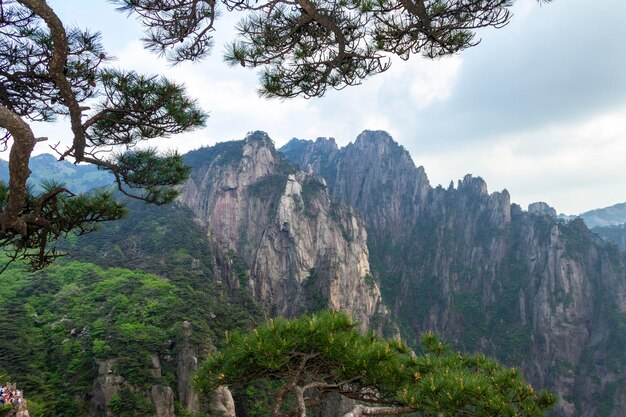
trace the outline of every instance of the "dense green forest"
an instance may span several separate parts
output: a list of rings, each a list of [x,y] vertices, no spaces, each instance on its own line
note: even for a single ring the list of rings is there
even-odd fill
[[[251,299],[241,290],[230,288],[216,276],[214,258],[206,255],[209,246],[204,235],[181,206],[154,207],[130,200],[128,219],[104,225],[97,234],[70,238],[63,246],[70,256],[41,271],[30,273],[23,264],[13,263],[0,277],[0,375],[3,380],[16,382],[25,393],[32,416],[86,416],[89,410],[91,390],[98,370],[98,360],[112,358],[116,360],[115,371],[129,383],[138,388],[159,384],[176,388],[176,358],[183,338],[182,323],[189,320],[192,328],[192,344],[203,351],[222,344],[224,330],[251,325],[262,316]],[[151,415],[153,411],[140,396],[123,392],[111,406],[119,405],[125,416]],[[152,356],[158,355],[162,377],[154,380]],[[134,269],[122,268],[118,265],[127,265]]]

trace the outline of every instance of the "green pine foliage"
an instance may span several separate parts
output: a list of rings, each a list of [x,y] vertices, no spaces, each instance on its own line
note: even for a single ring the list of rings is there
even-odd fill
[[[25,235],[14,228],[1,229],[0,234],[0,245],[10,256],[5,265],[11,260],[22,259],[28,261],[31,269],[39,269],[47,265],[59,256],[53,245],[56,240],[73,234],[78,235],[89,233],[97,229],[97,224],[105,221],[118,220],[124,216],[125,212],[123,205],[113,198],[113,193],[105,189],[97,190],[88,194],[72,194],[63,184],[56,181],[44,181],[40,186],[43,191],[33,192],[32,187],[27,190],[25,201],[24,213],[30,213],[36,221],[46,225],[29,234]],[[0,213],[7,209],[11,195],[9,185],[0,180]]]
[[[71,124],[70,146],[66,148],[58,144],[52,146],[61,160],[91,164],[111,174],[112,183],[124,194],[156,204],[171,202],[177,196],[178,188],[188,177],[188,169],[176,152],[160,154],[154,150],[135,147],[144,141],[190,131],[204,126],[207,116],[187,94],[183,86],[158,75],[144,75],[116,69],[106,65],[109,58],[102,45],[99,33],[65,25],[46,2],[12,2],[3,2],[1,14],[2,38],[0,42],[0,81],[3,93],[0,99],[0,140],[6,147],[11,144],[8,184],[0,183],[0,247],[13,253],[13,259],[27,259],[33,269],[40,269],[52,262],[58,255],[51,247],[59,239],[70,233],[84,234],[93,231],[97,223],[119,219],[122,208],[108,197],[98,204],[83,204],[73,191],[58,183],[42,184],[43,192],[27,190],[32,180],[29,164],[34,145],[38,140],[28,126],[29,122],[53,122],[60,116],[66,116],[68,132]]]
[[[23,265],[14,263],[0,278],[0,370],[25,391],[30,407],[37,411],[36,416],[86,416],[89,409],[89,397],[97,371],[96,360],[116,358],[115,371],[134,387],[143,388],[156,384],[169,385],[176,389],[175,360],[183,335],[181,324],[185,320],[191,321],[193,332],[192,343],[205,349],[209,348],[216,334],[221,334],[225,326],[233,326],[232,320],[221,321],[218,316],[242,317],[242,311],[229,304],[231,300],[218,297],[215,292],[207,292],[206,288],[194,289],[189,285],[176,285],[167,279],[148,273],[120,268],[103,268],[86,262],[60,262],[34,274],[27,271]],[[137,411],[147,412],[145,404],[122,392],[112,407],[129,403],[137,404]],[[156,380],[152,374],[151,355],[159,356],[162,369],[162,378]]]
[[[225,385],[234,388],[243,388],[260,381],[281,382],[276,397],[276,415],[301,414],[304,410],[295,402],[284,401],[288,392],[295,396],[302,391],[304,404],[308,406],[320,400],[329,392],[337,392],[348,397],[379,406],[408,407],[404,412],[420,412],[427,416],[455,416],[459,415],[490,416],[541,416],[555,401],[554,396],[547,392],[535,393],[532,387],[525,383],[516,369],[505,367],[482,355],[467,355],[451,351],[435,334],[427,334],[422,337],[423,354],[415,355],[402,340],[384,340],[371,333],[365,334],[358,331],[348,314],[326,311],[292,320],[276,319],[249,332],[236,331],[226,335],[226,347],[208,358],[196,376],[196,387],[205,393],[210,393],[216,386]]]
[[[216,257],[204,233],[195,223],[189,209],[177,204],[156,206],[132,199],[121,198],[128,206],[128,216],[116,222],[104,223],[98,233],[79,236],[72,235],[57,247],[70,255],[63,261],[35,273],[27,271],[24,264],[15,261],[0,278],[0,381],[15,381],[25,392],[31,416],[88,416],[90,395],[97,372],[97,360],[116,359],[115,371],[134,387],[141,389],[156,384],[170,385],[176,391],[176,359],[184,337],[182,324],[185,319],[192,324],[192,335],[186,342],[202,351],[224,344],[223,335],[226,329],[252,326],[262,315],[248,294],[228,287],[217,275]],[[111,411],[116,415],[153,415],[144,398],[122,390],[110,403]],[[151,356],[158,355],[163,377],[154,379]],[[184,415],[183,409],[176,415]]]

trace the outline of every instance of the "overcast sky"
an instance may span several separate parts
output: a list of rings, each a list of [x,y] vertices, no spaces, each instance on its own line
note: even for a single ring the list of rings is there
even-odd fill
[[[359,86],[329,93],[322,99],[266,100],[256,97],[257,73],[245,68],[230,68],[221,62],[222,45],[230,38],[233,19],[225,16],[217,24],[216,47],[212,57],[198,64],[185,64],[173,68],[142,49],[140,27],[103,0],[47,0],[66,22],[101,31],[105,48],[117,58],[116,66],[151,73],[158,72],[185,84],[210,116],[205,130],[167,139],[165,147],[178,149],[182,152],[221,141],[243,138],[248,131],[265,130],[279,147],[292,138],[334,137],[341,146],[350,143],[362,130],[386,130],[410,152],[416,164],[424,166],[432,185],[447,185],[469,173],[485,178],[491,193],[507,188],[513,201],[525,208],[530,202],[545,201],[562,213],[573,214],[626,201],[626,0],[562,0],[540,7],[535,0],[518,0],[513,9],[514,16],[508,27],[481,31],[482,43],[453,57],[432,61],[415,57],[407,62],[397,61],[388,72],[369,79]],[[38,126],[37,133],[50,137],[51,142],[67,139],[69,128]],[[39,144],[36,152],[47,152],[46,145]]]

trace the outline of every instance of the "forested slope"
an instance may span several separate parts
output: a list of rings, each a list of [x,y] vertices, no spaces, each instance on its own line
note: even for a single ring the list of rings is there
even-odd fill
[[[511,202],[508,191],[489,193],[483,179],[469,175],[448,187],[431,187],[424,169],[415,166],[409,154],[384,132],[364,132],[355,143],[339,149],[333,140],[293,141],[282,149],[291,163],[278,153],[268,135],[255,131],[243,139],[193,151],[184,157],[193,170],[178,202],[159,208],[130,199],[127,219],[105,225],[96,233],[70,238],[59,246],[70,256],[33,275],[14,263],[0,277],[0,374],[23,387],[36,415],[93,416],[137,415],[183,416],[191,412],[208,413],[208,408],[190,388],[190,376],[210,348],[221,343],[223,331],[238,326],[252,326],[272,315],[295,315],[328,307],[351,311],[365,326],[393,334],[400,333],[411,344],[420,331],[437,330],[463,350],[486,352],[513,366],[520,366],[529,382],[555,391],[561,399],[555,415],[620,417],[626,401],[626,352],[626,260],[617,247],[598,238],[579,220],[564,222],[538,212],[528,212]],[[241,417],[261,417],[266,386],[235,393]],[[333,403],[327,409],[333,417],[339,408]]]
[[[232,260],[211,250],[208,241],[192,220],[188,209],[176,204],[159,207],[128,201],[128,219],[104,225],[98,233],[69,239],[64,245],[70,256],[39,272],[31,273],[19,264],[13,264],[0,277],[0,375],[19,384],[28,399],[31,416],[87,416],[129,415],[142,416],[183,414],[189,411],[207,411],[207,407],[189,390],[194,364],[222,341],[224,330],[252,325],[263,316],[247,293],[228,285],[236,276],[231,267]]]

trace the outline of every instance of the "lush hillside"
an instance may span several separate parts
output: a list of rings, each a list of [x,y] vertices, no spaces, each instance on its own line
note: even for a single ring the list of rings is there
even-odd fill
[[[192,370],[182,365],[202,358],[214,344],[220,345],[225,330],[252,324],[262,316],[246,293],[228,285],[235,273],[230,269],[231,259],[212,251],[206,238],[193,221],[188,209],[176,204],[163,207],[151,206],[135,201],[128,201],[128,219],[104,225],[98,233],[70,239],[64,246],[71,256],[38,273],[29,273],[16,263],[0,276],[0,375],[5,375],[25,390],[32,416],[105,416],[107,412],[117,415],[152,416],[165,399],[176,403],[177,415],[184,415],[185,410],[206,411],[206,406],[187,394]],[[185,335],[187,326],[191,328],[190,334]]]
[[[58,415],[73,416],[86,415],[97,369],[96,361],[114,357],[117,361],[115,372],[133,385],[139,387],[162,384],[174,379],[174,366],[164,358],[175,354],[170,343],[181,331],[182,321],[192,319],[205,343],[209,343],[208,317],[206,313],[199,314],[191,302],[194,297],[197,303],[207,299],[192,291],[178,288],[161,277],[127,269],[103,269],[93,264],[71,262],[56,265],[36,274],[26,273],[17,265],[0,276],[1,329],[0,334],[0,368],[27,393],[33,415]],[[152,354],[162,359],[162,377],[152,375]],[[131,406],[137,411],[146,407],[141,400]]]
[[[339,149],[333,140],[292,141],[279,153],[266,133],[254,132],[244,139],[190,152],[184,159],[193,169],[177,203],[159,207],[128,200],[128,218],[105,225],[97,233],[72,237],[58,245],[70,255],[46,270],[31,274],[15,263],[0,277],[0,373],[25,388],[34,416],[186,416],[195,412],[205,415],[208,408],[190,388],[191,375],[213,344],[220,344],[223,331],[238,326],[250,326],[272,315],[293,315],[326,307],[347,310],[368,327],[397,335],[396,321],[409,344],[424,330],[437,330],[461,349],[497,355],[505,364],[519,366],[534,386],[554,390],[561,400],[556,416],[619,417],[626,406],[626,350],[626,260],[614,245],[603,242],[579,220],[561,221],[537,208],[528,212],[511,203],[508,191],[489,193],[483,179],[469,175],[447,188],[430,186],[424,167],[416,167],[408,153],[384,132],[364,132],[355,143]],[[258,399],[264,398],[263,387],[237,393],[239,417],[261,417]],[[336,417],[342,404],[329,402],[323,416]],[[52,167],[33,167],[36,177],[48,177]]]

